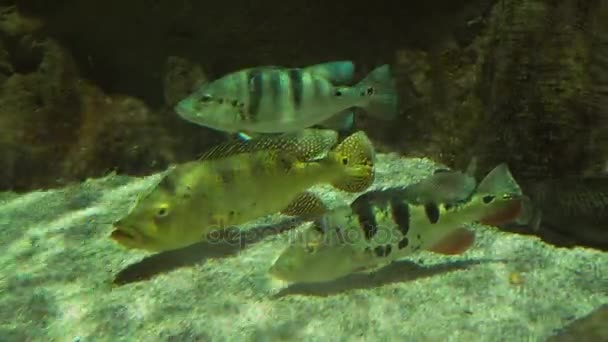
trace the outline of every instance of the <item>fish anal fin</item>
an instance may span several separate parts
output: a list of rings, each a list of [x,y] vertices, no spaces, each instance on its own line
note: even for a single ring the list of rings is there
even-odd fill
[[[463,253],[473,246],[475,239],[475,233],[465,228],[462,227],[455,230],[443,238],[430,248],[428,250],[439,254],[450,255],[455,255]]]
[[[293,216],[297,216],[304,219],[313,219],[322,215],[328,211],[327,207],[318,196],[311,192],[302,192],[297,195],[281,212],[286,215]]]

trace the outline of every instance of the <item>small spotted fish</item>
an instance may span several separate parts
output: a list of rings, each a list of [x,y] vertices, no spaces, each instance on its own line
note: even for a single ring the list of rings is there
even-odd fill
[[[212,231],[239,225],[266,215],[281,212],[288,215],[316,218],[325,212],[325,207],[319,198],[306,190],[314,185],[328,183],[339,189],[349,192],[360,192],[369,187],[374,180],[374,150],[371,142],[362,131],[352,134],[339,143],[337,132],[331,130],[307,129],[302,131],[274,136],[265,136],[247,141],[237,140],[222,144],[210,150],[199,160],[177,165],[167,172],[158,185],[149,193],[143,196],[127,216],[115,223],[111,238],[125,247],[157,251],[176,249],[201,241]]]
[[[348,206],[339,207],[318,219],[307,229],[297,236],[281,254],[268,271],[272,277],[285,282],[324,282],[336,279],[357,271],[378,267],[421,250],[427,250],[447,255],[463,253],[473,245],[475,237],[473,232],[463,227],[467,224],[477,221],[484,224],[495,225],[513,220],[521,210],[521,190],[505,164],[500,164],[485,177],[473,193],[465,200],[453,203],[437,203],[417,204],[412,202],[404,188],[392,188],[367,192],[361,195]]]
[[[175,105],[175,111],[184,119],[194,123],[224,132],[250,134],[291,132],[314,126],[322,125],[326,128],[343,130],[353,123],[353,107],[362,107],[371,115],[384,120],[393,119],[397,114],[397,94],[389,65],[383,65],[371,71],[363,80],[352,86],[344,85],[353,81],[354,73],[354,64],[349,61],[336,61],[300,68],[290,68],[275,66],[263,66],[236,71],[203,85],[192,94]]]

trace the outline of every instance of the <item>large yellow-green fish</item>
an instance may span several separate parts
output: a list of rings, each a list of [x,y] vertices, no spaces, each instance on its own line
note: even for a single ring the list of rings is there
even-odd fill
[[[127,247],[156,251],[175,249],[201,241],[211,231],[244,223],[263,216],[281,211],[288,215],[310,216],[320,215],[324,210],[324,204],[316,197],[305,190],[314,185],[322,183],[330,183],[336,188],[350,192],[360,192],[370,186],[374,178],[374,148],[364,132],[358,132],[349,136],[336,146],[338,139],[337,132],[331,130],[307,129],[298,132],[272,136],[264,136],[252,140],[227,142],[212,149],[199,160],[175,166],[150,193],[144,196],[127,216],[115,223],[115,229],[111,235],[114,240]]]
[[[287,282],[324,282],[336,279],[356,271],[377,267],[421,250],[427,250],[444,254],[457,254],[466,251],[474,242],[474,233],[462,227],[466,224],[477,221],[487,224],[495,225],[515,219],[521,210],[522,193],[505,164],[501,164],[489,173],[466,199],[450,203],[419,203],[412,201],[406,188],[392,188],[368,192],[360,196],[349,206],[338,207],[313,223],[311,227],[299,234],[281,254],[269,270],[272,277]],[[466,191],[466,182],[462,182],[464,191]]]

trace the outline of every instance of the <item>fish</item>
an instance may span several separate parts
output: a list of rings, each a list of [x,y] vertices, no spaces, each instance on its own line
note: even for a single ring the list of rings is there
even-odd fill
[[[574,238],[581,243],[592,246],[601,246],[608,249],[608,175],[601,174],[590,176],[570,176],[559,178],[527,181],[523,187],[525,196],[522,213],[510,226],[527,226],[532,232],[539,233],[547,230]]]
[[[422,250],[448,255],[464,253],[475,243],[475,233],[464,226],[476,222],[488,225],[496,225],[511,221],[520,214],[522,193],[519,185],[512,176],[507,165],[503,163],[494,168],[479,184],[469,198],[456,202],[418,204],[412,201],[404,187],[395,187],[369,191],[359,196],[349,205],[339,206],[319,218],[294,237],[268,270],[271,279],[286,283],[314,283],[331,281],[355,272],[370,270],[408,256]]]
[[[324,128],[339,129],[352,124],[354,114],[351,108],[356,107],[364,108],[372,116],[385,120],[393,120],[398,112],[398,102],[395,84],[389,64],[382,65],[373,70],[361,81],[351,86],[345,85],[352,82],[354,77],[354,64],[350,61],[334,61],[301,68],[291,68],[271,65],[243,69],[225,75],[201,86],[194,92],[176,104],[173,109],[181,118],[190,122],[220,131],[237,134],[242,132],[249,136],[267,133],[288,133],[321,124],[336,126]],[[340,119],[331,120],[336,114]]]
[[[110,235],[113,240],[126,247],[158,252],[180,248],[205,240],[210,232],[239,225],[263,216],[279,212],[304,218],[313,218],[324,213],[326,208],[322,201],[307,189],[314,185],[328,183],[338,189],[348,192],[361,192],[371,185],[375,177],[375,153],[372,143],[363,131],[355,132],[338,143],[337,132],[323,129],[306,129],[301,131],[274,136],[265,136],[247,141],[230,141],[214,147],[197,160],[175,165],[150,192],[142,195],[133,208],[125,217],[114,223],[114,229]]]
[[[477,186],[477,182],[475,178],[475,173],[477,169],[477,158],[473,157],[471,160],[465,172],[443,168],[436,169],[431,176],[421,180],[404,188],[405,194],[409,199],[411,203],[417,204],[440,203],[455,203],[469,198]]]

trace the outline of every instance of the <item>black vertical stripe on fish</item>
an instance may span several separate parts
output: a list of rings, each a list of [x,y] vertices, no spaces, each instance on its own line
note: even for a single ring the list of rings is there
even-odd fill
[[[424,205],[425,211],[425,212],[430,223],[435,224],[439,220],[440,212],[439,207],[434,203],[428,203]]]
[[[392,197],[390,200],[391,212],[393,220],[398,226],[399,229],[403,236],[406,236],[409,230],[410,220],[410,216],[409,205],[403,201],[396,197]]]
[[[255,117],[259,109],[263,94],[263,72],[259,69],[252,69],[247,72],[247,79],[249,90],[249,99],[248,112],[251,117]]]
[[[377,224],[376,219],[372,205],[370,202],[368,197],[362,196],[353,202],[351,206],[357,218],[363,232],[366,240],[369,240],[374,237],[377,232]]]
[[[316,101],[318,101],[323,98],[324,86],[324,84],[322,80],[318,78],[314,77],[312,77],[312,90],[313,90],[310,98]]]
[[[398,245],[398,249],[402,249],[408,246],[409,244],[409,239],[406,237],[403,238],[403,239],[399,241]]]
[[[271,78],[269,78],[271,94],[269,94],[272,98],[273,103],[275,108],[279,108],[283,109],[285,108],[281,108],[282,102],[283,89],[282,84],[282,72],[279,70],[275,70],[269,74]]]
[[[384,257],[385,255],[385,247],[383,246],[378,246],[374,248],[374,253],[375,251],[376,256],[380,257]]]
[[[288,74],[290,82],[292,96],[293,96],[294,109],[296,110],[300,108],[302,102],[303,94],[303,78],[302,70],[297,68],[289,69]]]
[[[392,246],[389,244],[388,243],[385,247],[384,254],[385,256],[389,256],[392,250]]]

